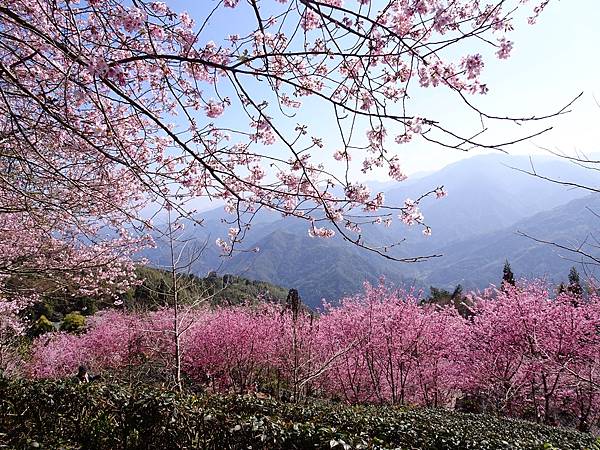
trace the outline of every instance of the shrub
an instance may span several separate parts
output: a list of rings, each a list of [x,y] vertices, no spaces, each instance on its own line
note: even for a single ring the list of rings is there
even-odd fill
[[[32,327],[31,332],[33,335],[38,336],[48,332],[55,331],[55,328],[51,321],[44,315],[41,315],[35,322]]]
[[[242,393],[266,388],[280,398],[302,399],[307,396],[323,395],[355,404],[366,403],[454,407],[457,397],[466,396],[460,408],[535,420],[545,424],[574,426],[583,432],[600,424],[600,297],[591,294],[585,303],[579,303],[566,293],[552,299],[543,283],[527,283],[517,286],[506,285],[501,291],[486,291],[478,298],[471,298],[472,318],[461,317],[454,308],[422,304],[415,293],[390,290],[383,286],[367,286],[364,293],[344,300],[337,306],[328,306],[319,317],[273,304],[247,305],[187,310],[180,315],[182,372],[187,379],[202,387]],[[59,377],[73,374],[80,363],[98,372],[132,371],[138,364],[144,364],[143,370],[158,368],[151,378],[167,380],[174,370],[173,309],[162,309],[142,315],[131,312],[107,311],[90,319],[85,333],[77,335],[59,333],[34,341],[26,372],[35,377]]]
[[[76,313],[68,313],[64,318],[63,322],[60,327],[62,331],[71,332],[77,332],[82,330],[85,326],[86,319],[83,315]]]
[[[522,421],[428,409],[403,409],[379,406],[345,406],[340,404],[317,402],[298,405],[245,396],[200,396],[179,394],[154,388],[132,390],[123,386],[95,383],[78,385],[72,382],[40,382],[0,380],[0,444],[12,448],[29,448],[33,444],[43,448],[128,449],[158,449],[181,448],[228,449],[249,448],[258,449],[359,448],[386,449],[394,448],[464,450],[471,449],[493,450],[500,449],[599,449],[592,436],[572,430],[544,426]]]

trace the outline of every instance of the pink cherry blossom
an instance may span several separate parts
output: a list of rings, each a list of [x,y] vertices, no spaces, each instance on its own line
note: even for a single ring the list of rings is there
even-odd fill
[[[427,226],[417,205],[385,205],[361,184],[337,175],[337,170],[380,170],[397,180],[404,179],[400,161],[391,150],[395,143],[421,139],[462,150],[491,143],[451,129],[444,119],[425,117],[417,100],[420,88],[442,89],[465,96],[494,93],[485,80],[485,61],[495,53],[504,60],[514,46],[509,36],[523,9],[532,9],[532,21],[540,15],[549,0],[532,4],[519,0],[495,0],[488,4],[472,0],[389,1],[368,9],[369,1],[271,2],[264,18],[253,15],[248,27],[240,30],[232,16],[244,9],[238,0],[219,1],[210,16],[171,10],[165,2],[147,1],[90,0],[73,5],[68,2],[11,0],[0,5],[1,53],[0,140],[3,146],[0,173],[9,175],[0,185],[0,290],[10,277],[41,276],[44,286],[71,294],[115,296],[137,281],[133,275],[135,252],[152,245],[147,218],[142,213],[149,204],[168,204],[178,215],[193,216],[186,204],[197,197],[224,202],[236,229],[245,230],[257,210],[265,208],[306,221],[308,231],[315,236],[331,237],[333,232],[363,248],[390,257],[383,249],[397,244],[354,239],[352,235],[365,221],[390,225],[389,208],[400,209],[399,221]],[[321,135],[316,129],[321,122],[341,131],[343,144]],[[221,240],[218,245],[229,254],[239,242]],[[309,104],[315,114],[294,113]],[[315,205],[310,215],[298,205]]]
[[[213,100],[210,100],[205,107],[207,117],[212,118],[216,118],[220,116],[224,111],[224,103],[222,102],[217,102]]]

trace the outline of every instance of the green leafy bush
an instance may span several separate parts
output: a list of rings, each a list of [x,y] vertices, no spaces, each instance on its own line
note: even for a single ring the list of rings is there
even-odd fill
[[[541,426],[522,421],[428,409],[403,409],[369,406],[351,406],[321,402],[298,405],[245,396],[199,396],[175,393],[154,388],[132,390],[123,386],[94,383],[80,385],[70,382],[37,382],[0,380],[0,448],[4,445],[10,448],[30,448],[34,445],[40,448],[89,449],[306,449],[314,448],[365,449],[533,449],[599,449],[592,436],[571,430]]]
[[[34,336],[37,336],[48,332],[55,331],[55,328],[51,321],[44,315],[41,315],[34,323],[31,331]]]
[[[63,331],[70,332],[74,332],[81,331],[85,326],[85,322],[86,320],[84,316],[78,313],[70,313],[65,316],[60,328]]]

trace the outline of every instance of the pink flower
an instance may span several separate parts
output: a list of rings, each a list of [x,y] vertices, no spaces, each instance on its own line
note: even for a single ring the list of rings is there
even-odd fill
[[[238,229],[240,228],[232,228],[234,227],[230,228],[229,227],[228,234],[229,239],[233,241],[238,235],[240,230]]]
[[[478,54],[472,55],[463,58],[461,66],[466,70],[468,79],[474,79],[478,77],[484,65],[482,57],[479,53]]]
[[[150,6],[155,13],[160,14],[167,14],[171,11],[170,10],[166,3],[162,2],[152,2]]]
[[[91,62],[88,67],[89,70],[92,75],[101,78],[107,75],[109,67],[105,59],[101,57],[95,57]]]
[[[217,238],[215,242],[218,247],[220,248],[223,253],[225,253],[229,252],[231,248],[230,246],[226,241],[221,238]]]
[[[210,118],[216,118],[223,114],[225,107],[223,102],[217,102],[211,99],[204,108],[206,112],[206,115]]]
[[[502,38],[499,42],[499,48],[496,53],[499,59],[506,59],[509,57],[513,47],[513,42],[509,41],[504,38]]]
[[[314,227],[314,224],[309,230],[308,232],[309,236],[314,237],[331,238],[336,234],[333,230],[321,227]]]
[[[374,102],[374,100],[373,95],[367,92],[364,92],[361,99],[362,101],[360,108],[363,110],[367,111],[373,106]]]
[[[400,181],[404,181],[407,177],[402,170],[399,163],[396,159],[394,159],[389,162],[389,170],[388,175],[395,180]]]
[[[140,29],[143,25],[147,17],[145,12],[137,8],[132,8],[127,11],[125,17],[122,18],[122,25],[125,30],[130,33],[134,32]]]
[[[319,15],[310,9],[306,9],[302,17],[301,25],[303,29],[307,31],[313,29],[318,28],[320,24],[321,19]]]
[[[345,193],[347,198],[353,202],[362,203],[366,202],[369,198],[370,193],[369,189],[366,185],[358,183],[354,183],[356,184],[351,184],[346,187]]]
[[[333,155],[334,159],[338,161],[346,160],[349,161],[351,160],[350,156],[346,150],[337,150]]]

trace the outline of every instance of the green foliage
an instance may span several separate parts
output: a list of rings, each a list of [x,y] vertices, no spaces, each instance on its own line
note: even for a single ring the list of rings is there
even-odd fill
[[[502,281],[513,286],[515,285],[515,278],[508,260],[506,260],[503,269],[503,277]]]
[[[591,435],[565,429],[546,427],[522,421],[428,409],[398,409],[389,407],[355,406],[321,402],[298,405],[245,396],[200,396],[175,393],[154,388],[131,390],[123,386],[94,383],[78,385],[72,382],[36,382],[0,380],[0,434],[0,444],[12,448],[31,448],[32,444],[41,448],[130,449],[200,448],[207,449],[308,449],[312,448],[367,449],[442,449],[449,450],[488,449],[599,449]]]
[[[567,291],[577,297],[581,297],[583,294],[583,288],[582,288],[579,274],[575,267],[571,267],[568,278],[569,284],[568,282]]]
[[[221,276],[212,271],[207,277],[202,278],[189,274],[178,275],[179,300],[180,304],[187,304],[207,302],[214,306],[223,304],[230,305],[245,303],[254,303],[258,301],[283,302],[287,295],[288,290],[266,282],[252,280],[228,274]],[[152,310],[169,304],[172,300],[172,280],[169,272],[147,267],[141,266],[136,269],[137,278],[144,280],[141,285],[131,288],[120,297],[127,309],[142,310]],[[60,294],[47,294],[43,301],[36,303],[26,310],[25,314],[32,322],[36,322],[42,315],[52,322],[62,322],[68,314],[75,312],[84,315],[91,315],[100,310],[114,307],[114,297],[102,298],[78,297]],[[31,334],[37,333],[32,329]]]
[[[446,289],[436,288],[432,286],[430,288],[430,297],[424,302],[427,303],[442,306],[453,306],[462,317],[469,317],[473,315],[472,308],[472,302],[467,297],[463,295],[463,289],[461,284],[458,284],[455,288],[452,293]]]
[[[31,320],[35,322],[43,315],[53,322],[61,322],[67,314],[76,311],[83,315],[92,315],[100,309],[106,308],[107,306],[112,305],[113,299],[109,299],[85,297],[75,297],[69,294],[46,294],[43,301],[35,303],[30,307],[25,310],[25,315]]]
[[[33,335],[38,336],[48,332],[55,331],[55,328],[53,324],[45,315],[41,315],[38,320],[36,320],[32,327],[31,331]]]
[[[77,332],[82,330],[85,326],[86,320],[84,316],[80,314],[74,312],[66,315],[60,327],[61,331],[72,332]]]
[[[245,278],[228,274],[221,276],[212,271],[204,279],[191,274],[178,274],[178,296],[180,304],[208,303],[214,306],[219,305],[234,305],[244,303],[255,303],[259,301],[281,302],[286,298],[287,290],[269,283],[249,280]],[[125,298],[126,307],[136,309],[150,309],[167,305],[172,301],[173,284],[170,272],[140,266],[137,271],[138,277],[144,280],[143,284],[131,290]]]

